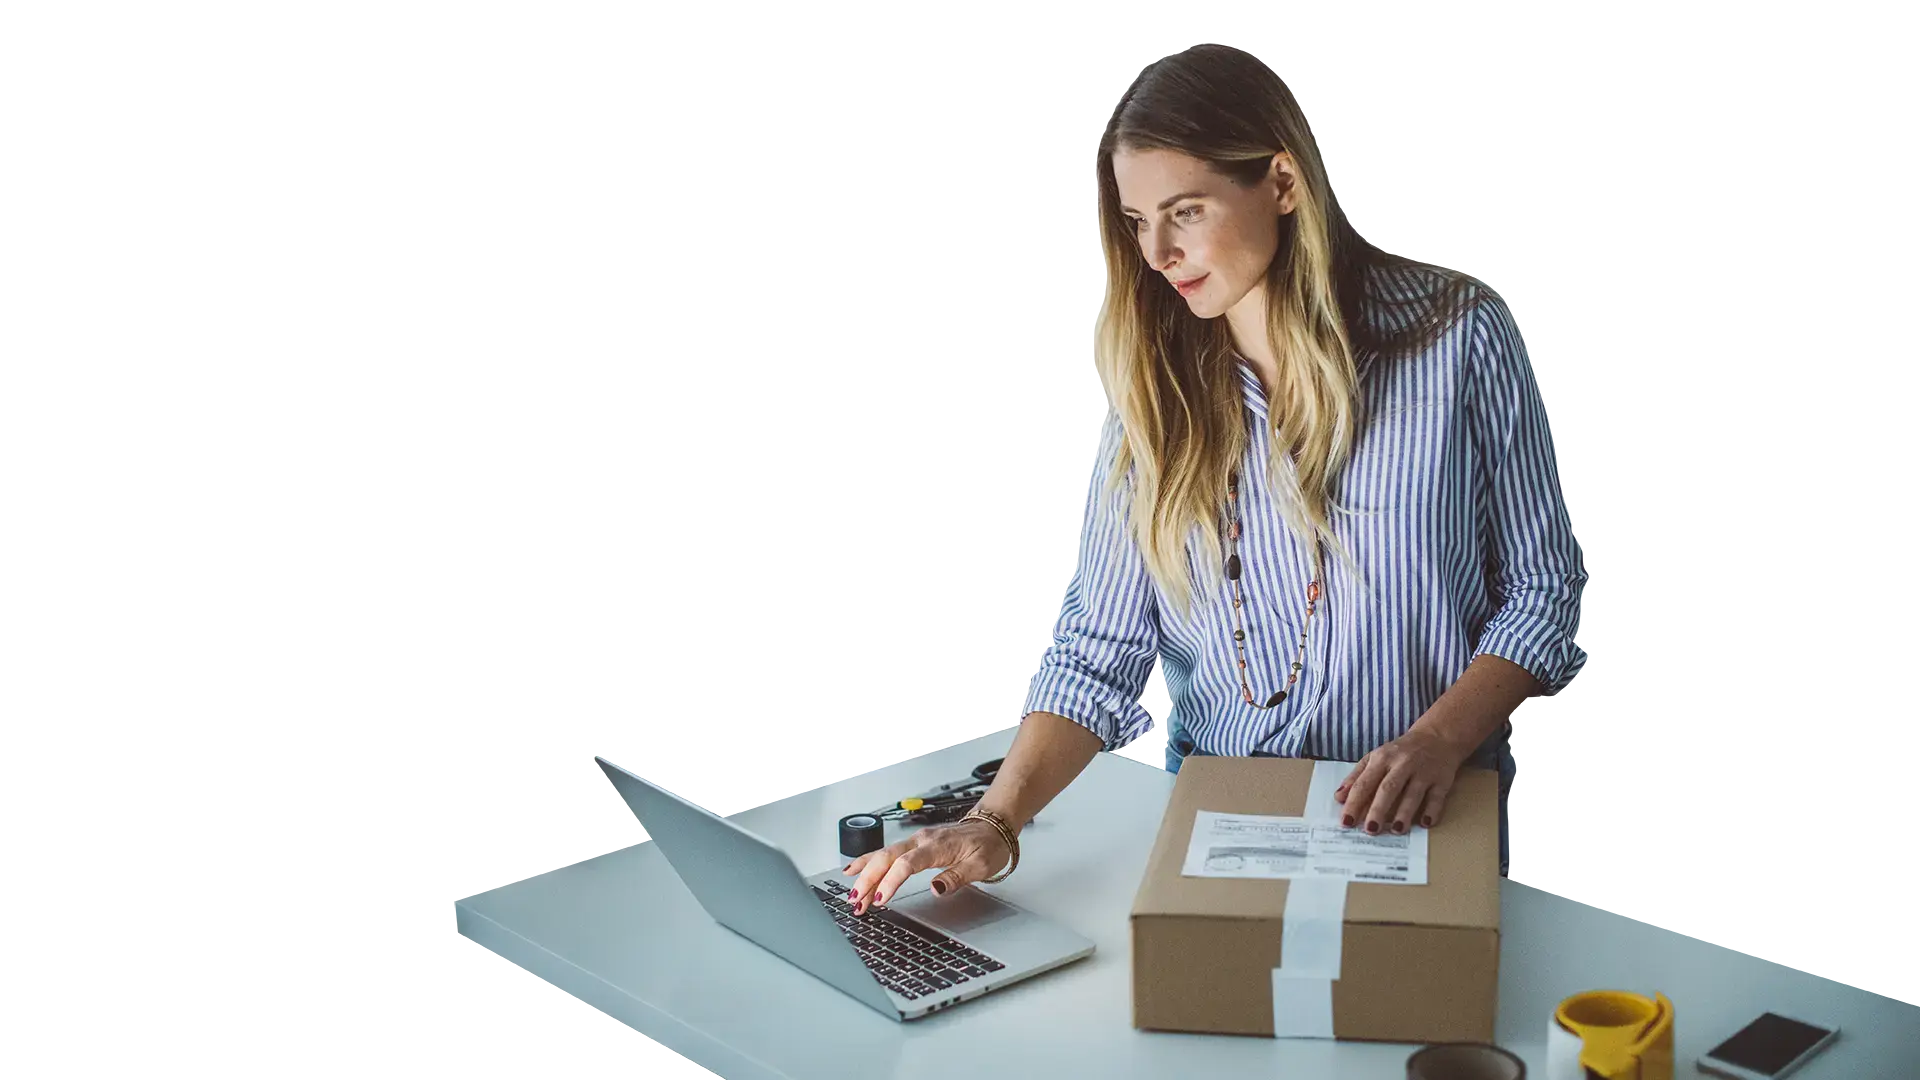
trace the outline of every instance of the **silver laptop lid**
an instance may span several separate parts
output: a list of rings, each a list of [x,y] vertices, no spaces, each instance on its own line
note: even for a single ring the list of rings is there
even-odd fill
[[[664,856],[695,897],[718,922],[871,1007],[898,1017],[901,1009],[848,944],[791,858],[777,845],[597,756],[596,760]]]

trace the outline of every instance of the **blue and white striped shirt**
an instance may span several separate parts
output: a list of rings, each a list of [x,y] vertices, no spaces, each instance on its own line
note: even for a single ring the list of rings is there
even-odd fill
[[[1405,733],[1480,653],[1496,654],[1528,669],[1551,695],[1567,685],[1587,659],[1573,640],[1586,572],[1562,499],[1547,420],[1524,345],[1504,301],[1484,288],[1482,299],[1426,350],[1391,362],[1363,359],[1359,372],[1366,421],[1332,493],[1331,528],[1362,570],[1363,582],[1331,554],[1323,560],[1323,596],[1315,612],[1301,681],[1279,706],[1263,711],[1244,702],[1233,648],[1230,592],[1198,581],[1192,617],[1180,616],[1147,572],[1126,520],[1130,484],[1101,497],[1122,434],[1118,414],[1109,409],[1089,490],[1076,572],[1023,710],[1056,713],[1089,728],[1113,751],[1139,737],[1154,723],[1138,701],[1156,656],[1162,658],[1174,719],[1206,753],[1245,756],[1254,751],[1352,761]],[[1242,585],[1249,683],[1257,701],[1282,687],[1299,641],[1312,554],[1285,526],[1268,483],[1268,405],[1255,371],[1239,362],[1251,444],[1240,469]]]

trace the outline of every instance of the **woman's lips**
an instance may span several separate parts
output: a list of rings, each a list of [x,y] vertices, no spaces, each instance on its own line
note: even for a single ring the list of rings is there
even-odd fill
[[[1190,294],[1198,288],[1206,279],[1208,275],[1203,275],[1184,283],[1176,283],[1176,288],[1179,293],[1184,296]]]

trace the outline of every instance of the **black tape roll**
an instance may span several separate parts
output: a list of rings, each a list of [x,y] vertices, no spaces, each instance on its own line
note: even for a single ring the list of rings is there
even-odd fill
[[[840,852],[846,859],[852,859],[884,847],[884,825],[880,819],[871,814],[856,814],[841,818],[838,823]]]

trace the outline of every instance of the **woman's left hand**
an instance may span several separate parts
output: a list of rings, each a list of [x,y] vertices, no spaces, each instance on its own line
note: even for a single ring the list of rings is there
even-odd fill
[[[1363,756],[1337,790],[1334,797],[1345,806],[1342,821],[1346,827],[1364,826],[1368,833],[1405,833],[1416,822],[1430,828],[1440,823],[1446,797],[1467,757],[1438,736],[1417,728]]]

